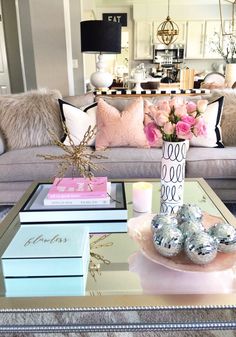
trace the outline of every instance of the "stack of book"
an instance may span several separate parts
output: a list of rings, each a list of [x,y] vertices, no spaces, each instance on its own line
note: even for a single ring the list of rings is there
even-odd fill
[[[91,179],[81,178],[56,178],[50,188],[44,201],[44,205],[48,206],[53,205],[92,205],[106,205],[110,204],[111,200],[111,183],[107,181],[107,177],[96,177]]]
[[[66,223],[77,223],[79,227],[88,226],[90,233],[106,233],[127,232],[127,225],[128,213],[126,201],[124,182],[108,182],[106,177],[96,177],[91,180],[82,178],[64,178],[62,179],[56,178],[53,184],[41,183],[37,186],[29,198],[23,206],[19,213],[21,225],[36,224],[55,224],[63,222]]]

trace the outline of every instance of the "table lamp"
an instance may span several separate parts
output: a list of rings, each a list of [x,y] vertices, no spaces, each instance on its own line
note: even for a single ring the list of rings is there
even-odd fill
[[[90,78],[90,83],[97,89],[101,89],[108,88],[112,84],[113,80],[113,76],[109,72],[105,71],[105,64],[103,54],[107,53],[110,54],[114,54],[121,53],[121,23],[99,20],[89,20],[87,21],[83,21],[80,23],[81,27],[81,51],[88,53],[98,53],[98,60],[96,66],[97,71],[92,74]]]

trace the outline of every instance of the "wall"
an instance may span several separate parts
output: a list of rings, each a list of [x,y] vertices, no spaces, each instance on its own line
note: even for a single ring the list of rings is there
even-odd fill
[[[170,6],[169,13],[171,18],[177,20],[193,20],[216,19],[220,19],[218,1],[214,4],[207,4],[207,1],[202,2],[200,1],[194,1],[194,3],[190,1],[183,2],[179,1],[170,1]],[[134,20],[141,20],[145,19],[150,20],[159,20],[163,21],[167,16],[168,10],[167,1],[162,2],[161,6],[159,1],[146,0],[141,2],[139,1],[134,1],[133,14]],[[229,16],[231,14],[230,10],[231,6],[227,4],[223,5],[224,9],[223,11],[225,15]]]
[[[51,89],[58,88],[63,95],[67,95],[69,90],[68,89],[67,57],[66,48],[64,13],[64,7],[63,0],[30,0],[30,13],[34,54],[37,86],[38,88],[46,86]]]
[[[18,36],[17,31],[16,11],[15,4],[14,0],[1,0],[2,7],[3,19],[5,36],[8,65],[9,77],[10,81],[11,93],[18,93],[24,91],[23,74],[22,74],[20,53]]]
[[[36,73],[35,65],[34,50],[32,32],[30,13],[30,7],[29,0],[18,0],[17,3],[18,19],[19,17],[18,27],[18,31],[22,52],[22,68],[24,79],[24,89],[25,91],[37,88]]]

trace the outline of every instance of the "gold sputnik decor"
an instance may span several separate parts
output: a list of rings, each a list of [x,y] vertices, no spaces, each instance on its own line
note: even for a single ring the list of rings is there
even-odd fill
[[[169,0],[168,1],[168,14],[166,20],[160,24],[157,30],[157,36],[160,41],[166,45],[168,45],[172,43],[176,40],[179,33],[179,29],[177,24],[173,21],[171,19],[169,15]]]
[[[107,157],[97,154],[93,150],[92,152],[87,150],[87,145],[89,141],[93,138],[96,132],[96,127],[92,128],[90,125],[87,131],[86,131],[82,140],[77,146],[71,137],[65,124],[63,122],[63,130],[69,141],[69,146],[62,143],[55,134],[51,132],[52,139],[54,144],[63,150],[65,153],[61,155],[53,155],[49,154],[37,156],[42,157],[46,160],[59,160],[57,177],[61,178],[65,176],[65,174],[69,168],[72,168],[72,176],[75,176],[75,172],[78,172],[80,176],[92,179],[93,175],[92,171],[96,171],[99,165],[94,163],[92,159],[103,159]]]
[[[102,243],[100,242],[106,239],[106,238],[110,236],[110,234],[105,234],[103,235],[98,237],[97,236],[93,242],[91,239],[93,239],[93,235],[90,236],[90,263],[89,271],[94,280],[96,281],[96,273],[99,274],[100,274],[100,263],[98,262],[102,262],[105,264],[110,264],[110,261],[103,256],[98,253],[97,254],[94,250],[105,247],[109,247],[113,245],[113,242],[108,242]]]

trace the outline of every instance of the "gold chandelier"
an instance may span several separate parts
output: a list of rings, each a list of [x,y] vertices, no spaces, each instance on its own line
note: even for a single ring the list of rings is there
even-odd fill
[[[168,14],[166,20],[160,24],[157,30],[157,36],[160,42],[165,43],[163,44],[168,45],[174,42],[177,38],[179,33],[179,29],[177,24],[173,21],[171,19],[169,15],[169,0],[168,1]]]

